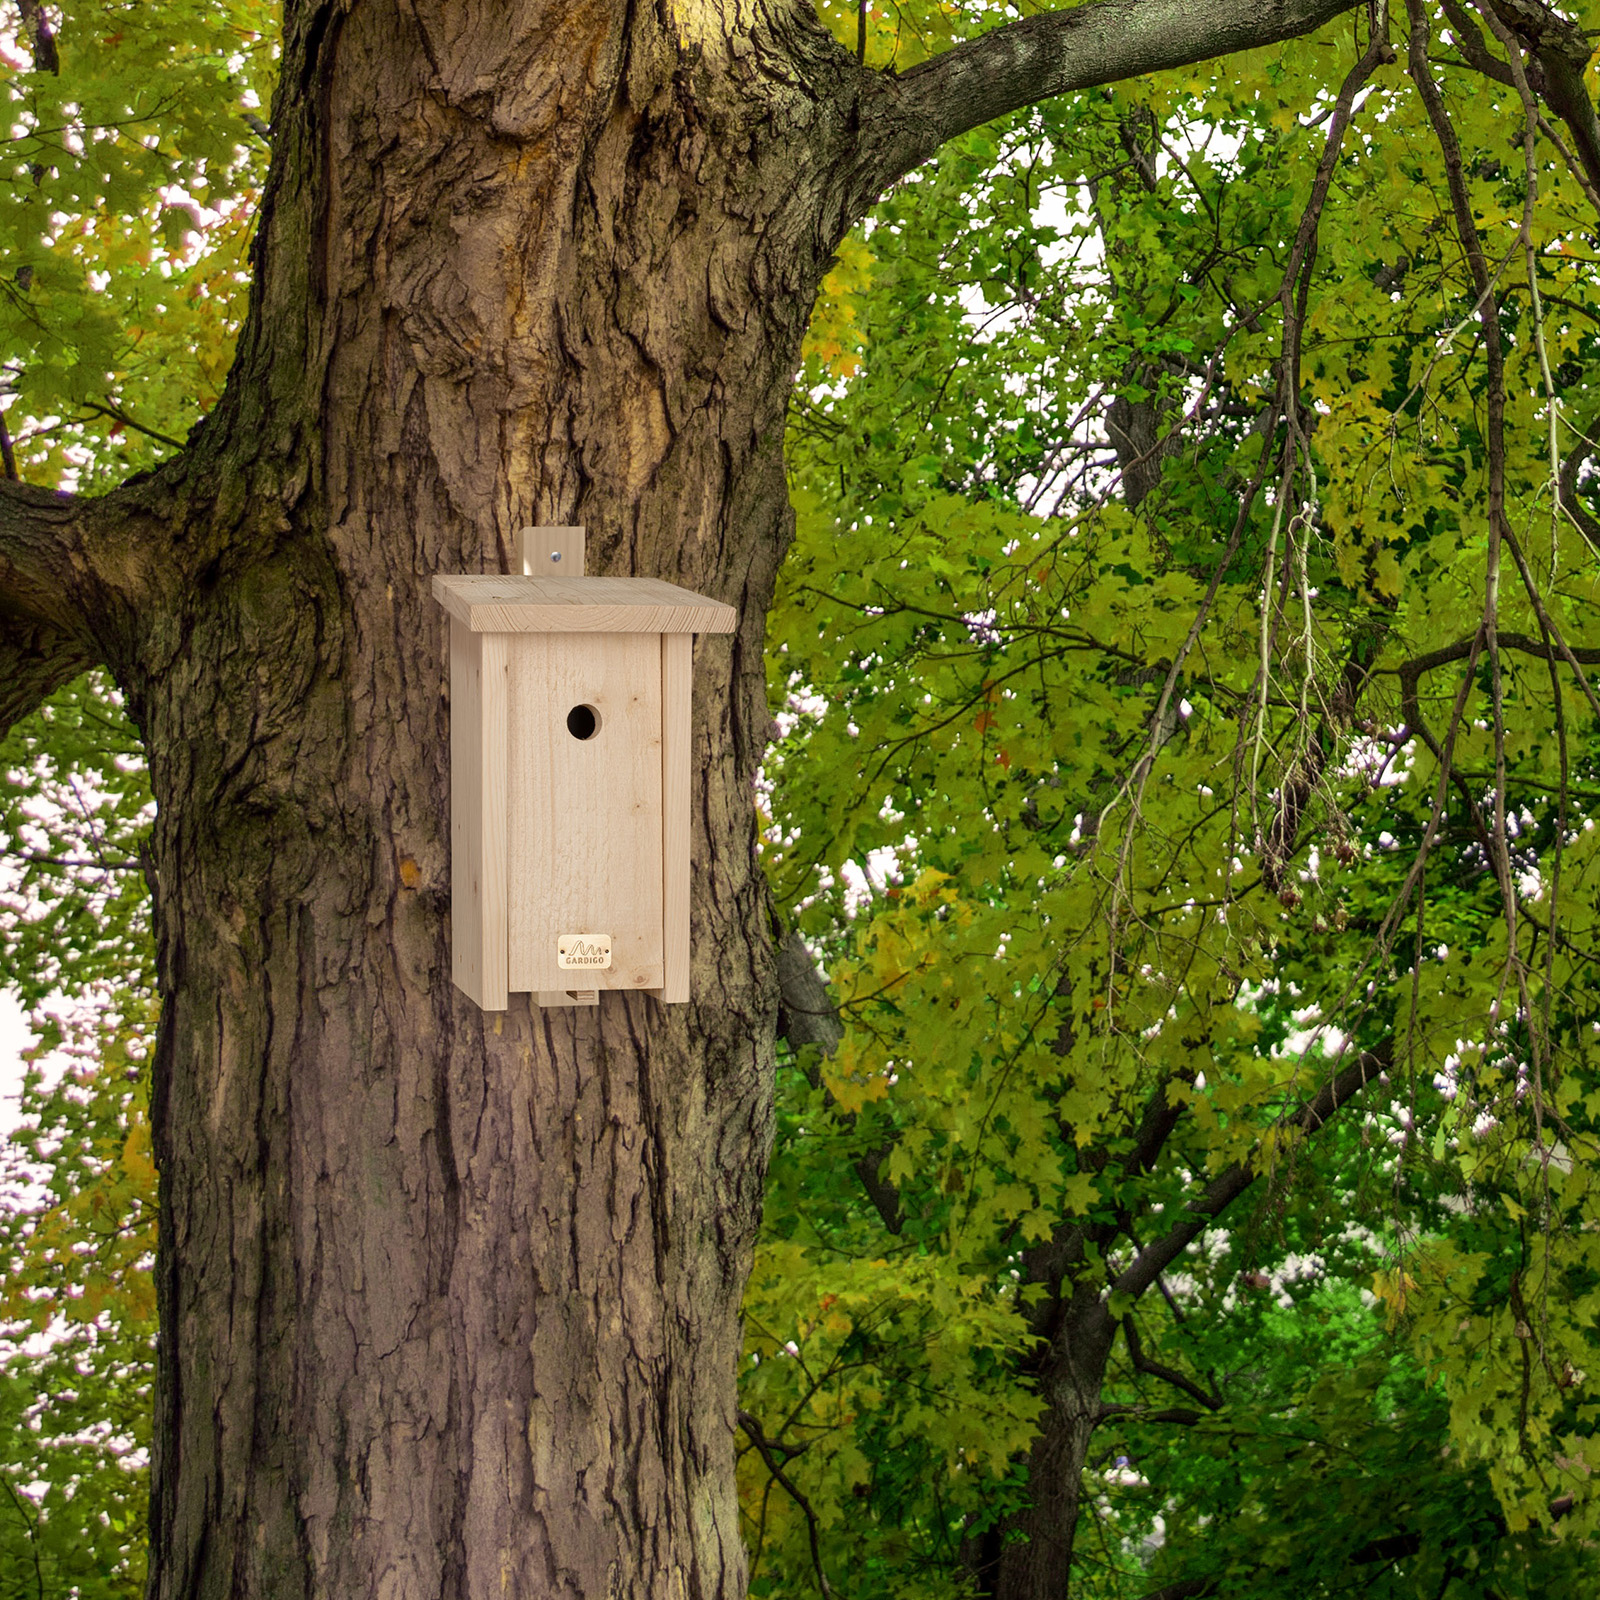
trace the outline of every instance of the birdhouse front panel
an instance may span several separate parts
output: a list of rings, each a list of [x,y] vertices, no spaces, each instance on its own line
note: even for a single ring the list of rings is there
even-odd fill
[[[508,875],[522,890],[509,900],[509,987],[512,992],[581,989],[660,989],[664,983],[663,914],[662,699],[660,638],[654,634],[562,634],[522,634],[509,640],[509,752]]]
[[[659,580],[542,576],[436,575],[432,592],[450,616],[452,916],[452,977],[483,1010],[505,1010],[510,993],[528,992],[541,1005],[591,1004],[604,990],[643,992],[670,1004],[689,1000],[693,634],[734,630],[734,608]]]

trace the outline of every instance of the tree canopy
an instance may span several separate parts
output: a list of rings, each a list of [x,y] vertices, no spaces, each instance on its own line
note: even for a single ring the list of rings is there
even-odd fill
[[[1074,33],[1052,13],[914,3],[817,13],[897,97],[900,130],[855,182],[887,191],[831,259],[787,419],[787,472],[798,527],[765,632],[772,735],[757,792],[783,1003],[775,1149],[745,1313],[738,1432],[741,1524],[756,1596],[946,1597],[1421,1596],[1452,1600],[1581,1592],[1596,1581],[1599,1017],[1600,610],[1597,603],[1600,163],[1586,25],[1536,4],[1296,10],[1266,46],[1235,54],[1226,8],[1128,6],[1132,67],[1099,86],[1094,6]],[[141,1590],[155,1203],[147,1070],[158,1009],[146,885],[152,805],[141,745],[121,695],[97,673],[59,690],[0,745],[7,880],[0,975],[51,1021],[27,1080],[4,1225],[0,1590],[110,1596]],[[6,63],[14,165],[0,196],[0,346],[8,475],[45,488],[106,488],[161,463],[219,399],[244,311],[246,249],[273,130],[261,117],[279,50],[267,8],[24,4]]]

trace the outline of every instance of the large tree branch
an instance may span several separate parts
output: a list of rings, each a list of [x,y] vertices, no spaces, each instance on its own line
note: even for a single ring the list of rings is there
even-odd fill
[[[1568,126],[1575,142],[1575,154],[1591,191],[1600,191],[1600,124],[1583,77],[1592,52],[1588,37],[1579,24],[1560,15],[1538,0],[1489,0],[1494,17],[1516,34],[1537,64],[1538,72],[1531,74],[1531,87]]]
[[[73,616],[75,552],[83,541],[81,504],[72,498],[8,483],[0,493],[0,734],[32,710],[53,691],[92,664],[95,657],[79,618]]]
[[[860,174],[868,199],[933,155],[946,141],[1011,111],[1063,93],[1090,88],[1302,36],[1355,7],[1350,0],[1097,0],[1092,4],[1034,15],[962,44],[898,77],[883,75],[876,82],[878,104],[864,107],[866,169]]]
[[[807,1044],[818,1044],[824,1056],[831,1056],[844,1037],[844,1027],[824,980],[798,931],[791,930],[780,940],[776,959],[781,993],[777,1034],[796,1049]],[[884,1164],[894,1148],[892,1138],[867,1150],[852,1163],[864,1191],[889,1233],[899,1234],[905,1219],[896,1186],[882,1175]],[[840,1123],[847,1132],[854,1130],[855,1114],[839,1111]],[[813,1088],[822,1088],[821,1073],[813,1069],[807,1076]],[[832,1095],[823,1090],[828,1101],[833,1105]]]
[[[1263,1169],[1257,1158],[1248,1158],[1223,1171],[1186,1208],[1185,1215],[1164,1236],[1141,1249],[1130,1266],[1113,1283],[1112,1290],[1136,1297],[1144,1293],[1196,1237],[1206,1230],[1221,1213],[1255,1183]],[[1386,1042],[1376,1050],[1361,1053],[1354,1063],[1335,1075],[1317,1093],[1278,1121],[1278,1132],[1296,1131],[1309,1137],[1329,1121],[1341,1106],[1357,1095],[1392,1066],[1392,1045]]]
[[[138,489],[97,500],[78,499],[25,484],[0,484],[0,734],[36,708],[54,690],[112,653],[112,641],[135,626],[154,547],[149,518],[132,504],[141,498]]]
[[[0,614],[0,735],[36,708],[56,690],[94,664],[94,659],[75,639],[46,627],[15,624]]]
[[[1004,114],[1048,98],[1301,37],[1358,6],[1350,0],[1093,0],[1088,4],[1034,15],[963,43],[902,75],[870,74],[862,108],[862,159],[856,170],[855,210],[864,211],[887,186],[928,159],[947,141]],[[1591,45],[1579,25],[1538,0],[1490,0],[1497,19],[1519,36],[1534,62],[1534,90],[1569,129],[1575,143],[1573,156],[1591,190],[1600,189],[1600,122],[1583,80]],[[1510,69],[1491,54],[1462,0],[1448,0],[1446,8],[1458,46],[1476,68],[1501,82],[1510,82]]]
[[[29,41],[32,50],[34,70],[59,76],[60,72],[59,54],[54,33],[48,16],[39,0],[18,0],[24,35]]]

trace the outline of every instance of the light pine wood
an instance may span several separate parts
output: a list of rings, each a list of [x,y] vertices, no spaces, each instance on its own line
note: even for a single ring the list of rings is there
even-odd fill
[[[507,640],[502,636],[474,634],[457,621],[451,623],[451,742],[452,980],[485,1011],[503,1011],[508,1003],[507,911],[507,719],[508,713]]]
[[[641,990],[671,1004],[689,999],[693,631],[731,631],[738,617],[732,608],[658,580],[583,577],[583,528],[528,528],[518,538],[525,568],[560,551],[568,576],[435,576],[432,592],[451,615],[453,962],[454,981],[485,1010],[504,1010],[510,992],[527,992],[539,1006],[594,1005],[600,988]],[[557,965],[557,939],[582,932],[612,937],[612,967],[582,974],[590,989],[569,989],[573,974]],[[592,706],[601,718],[595,737],[580,741],[567,728],[567,713],[576,705]]]
[[[452,618],[450,627],[451,865],[451,945],[452,977],[455,985],[482,1007],[483,918],[480,889],[482,812],[480,785],[482,728],[481,705],[481,661],[483,636],[472,634],[464,624]]]
[[[570,991],[539,991],[533,997],[533,1003],[542,1008],[549,1008],[598,1005],[598,991],[593,989]]]
[[[513,992],[567,993],[575,975],[557,965],[557,941],[562,935],[592,933],[611,936],[612,965],[581,974],[586,988],[648,990],[663,986],[663,876],[661,643],[652,633],[568,634],[509,635],[509,874],[516,889],[509,904],[509,987]],[[567,730],[567,713],[579,704],[595,708],[600,726],[592,738],[580,741]]]
[[[689,1001],[691,862],[691,779],[693,636],[672,634],[661,636],[663,845],[663,986],[654,992],[665,1004]]]
[[[586,529],[581,526],[542,526],[521,528],[518,537],[519,564],[523,575],[532,576],[581,577],[586,574]]]
[[[660,580],[645,578],[576,577],[526,577],[490,575],[439,576],[432,578],[432,593],[451,615],[475,633],[723,633],[733,631],[738,621],[734,608]]]

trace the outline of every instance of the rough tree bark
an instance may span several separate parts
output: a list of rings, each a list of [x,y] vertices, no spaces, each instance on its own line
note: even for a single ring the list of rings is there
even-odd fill
[[[1113,0],[1009,26],[900,78],[865,70],[824,35],[803,3],[585,0],[289,0],[249,314],[224,402],[164,470],[90,503],[7,487],[0,497],[0,724],[94,661],[112,670],[145,737],[159,808],[151,870],[164,1005],[152,1110],[161,1176],[160,1339],[150,1593],[156,1597],[731,1597],[744,1589],[732,1470],[737,1316],[767,1152],[776,986],[749,788],[768,725],[760,660],[764,615],[789,532],[780,429],[807,313],[833,248],[881,189],[964,128],[1043,96],[1310,31],[1350,0]],[[446,630],[427,588],[432,573],[507,570],[518,526],[584,522],[594,570],[673,579],[739,606],[742,630],[697,647],[693,1001],[682,1008],[610,993],[596,1010],[483,1016],[449,984]]]

